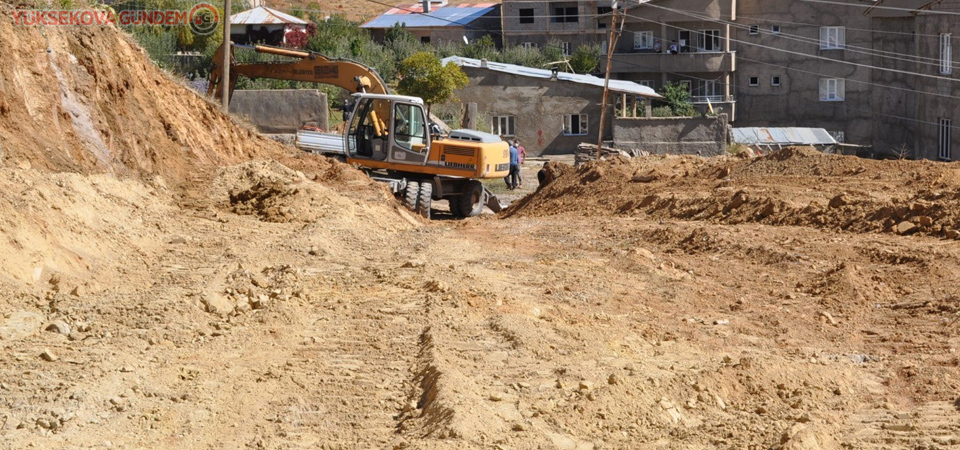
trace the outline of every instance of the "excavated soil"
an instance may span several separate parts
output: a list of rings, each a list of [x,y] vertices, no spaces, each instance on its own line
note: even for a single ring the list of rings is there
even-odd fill
[[[858,160],[794,148],[756,159],[661,157],[596,162],[577,169],[552,164],[556,179],[497,216],[428,223],[405,212],[385,189],[348,166],[291,151],[256,136],[154,69],[128,39],[110,29],[46,29],[53,53],[29,48],[40,31],[13,29],[3,16],[0,34],[9,49],[0,63],[0,146],[0,448],[501,449],[960,449],[960,243],[957,239],[957,164]],[[74,115],[75,102],[91,113]]]

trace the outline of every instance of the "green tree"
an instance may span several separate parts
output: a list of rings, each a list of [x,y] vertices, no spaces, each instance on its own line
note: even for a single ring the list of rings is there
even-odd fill
[[[543,68],[547,61],[540,49],[531,47],[513,46],[502,49],[500,54],[499,61],[505,63],[518,65],[528,67],[539,68]]]
[[[577,47],[573,54],[570,58],[569,63],[575,73],[583,74],[592,73],[596,71],[600,64],[601,58],[601,51],[599,45],[595,44],[585,44]]]
[[[677,117],[682,117],[695,116],[696,112],[688,89],[684,84],[670,82],[664,85],[659,93],[664,98],[657,101],[655,106],[665,106],[669,107],[673,115]]]
[[[546,63],[550,63],[567,60],[562,49],[562,42],[556,39],[552,39],[547,42],[547,44],[541,49]],[[562,71],[566,71],[565,67],[560,70]]]
[[[433,52],[419,52],[409,57],[402,62],[399,69],[401,79],[398,85],[398,91],[403,94],[422,98],[427,105],[429,114],[431,106],[436,103],[444,103],[454,98],[454,91],[464,87],[469,83],[469,79],[459,66],[449,63],[445,66],[441,64],[439,59]]]
[[[465,57],[477,59],[486,59],[489,61],[495,61],[498,55],[498,53],[494,41],[490,35],[485,35],[480,38],[475,40],[467,45],[463,49],[463,53]]]

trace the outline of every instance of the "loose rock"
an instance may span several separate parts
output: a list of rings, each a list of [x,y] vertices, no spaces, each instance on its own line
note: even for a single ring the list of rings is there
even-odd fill
[[[44,330],[54,332],[66,336],[70,334],[71,330],[68,324],[61,320],[56,320],[51,322],[44,326]]]
[[[52,362],[58,360],[58,358],[52,351],[48,349],[44,349],[39,356],[43,359],[49,362]]]

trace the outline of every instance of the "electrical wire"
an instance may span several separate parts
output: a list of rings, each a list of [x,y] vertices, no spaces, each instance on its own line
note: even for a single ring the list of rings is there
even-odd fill
[[[929,65],[935,67],[943,67],[943,62],[938,58],[926,57],[915,55],[845,44],[843,49],[851,52],[914,63],[918,63]],[[753,25],[749,24],[743,24],[732,21],[720,19],[714,19],[708,16],[700,15],[696,11],[670,8],[669,11],[680,12],[703,21],[709,21],[721,23],[740,29],[749,31]],[[780,32],[764,31],[759,30],[755,34],[775,36],[783,39],[796,41],[818,45],[819,46],[821,42],[819,38],[813,38],[805,36]],[[950,68],[960,68],[960,63],[949,62]],[[940,35],[924,35],[931,36],[941,37]],[[811,26],[822,27],[819,25],[813,25]],[[852,28],[843,27],[848,30]],[[951,36],[951,40],[956,39]],[[666,8],[661,6],[655,7]],[[930,62],[922,62],[924,60]]]
[[[816,3],[837,5],[857,7],[862,9],[864,8],[903,11],[920,14],[939,15],[960,15],[960,12],[952,12],[948,11],[932,10],[913,8],[894,7],[874,5],[867,7],[861,4],[846,3],[837,1],[819,0],[799,0],[801,1],[811,3]]]
[[[945,77],[898,69],[889,68],[831,58],[774,47],[737,39],[730,37],[730,41],[750,46],[757,47],[789,54],[808,57],[825,61],[878,70],[929,78],[946,81],[955,82],[960,81],[960,79]],[[688,13],[682,13],[682,11],[651,4],[650,7],[658,8],[673,12],[680,12],[685,15],[707,21],[725,24],[722,20],[702,18]],[[641,20],[669,26],[668,24],[634,15],[627,16]]]

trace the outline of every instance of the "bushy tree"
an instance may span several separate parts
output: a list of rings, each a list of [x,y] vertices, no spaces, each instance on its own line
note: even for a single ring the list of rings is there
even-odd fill
[[[360,28],[358,23],[351,21],[344,16],[338,14],[325,18],[319,18],[315,16],[311,16],[316,22],[316,31],[307,44],[306,49],[331,57],[347,57],[351,41],[365,36],[366,32]]]
[[[511,46],[503,49],[500,54],[499,61],[505,63],[518,65],[527,67],[542,68],[548,62],[543,53],[540,49],[531,47]]]
[[[393,55],[396,66],[401,66],[402,62],[414,54],[425,50],[424,45],[411,33],[406,28],[405,24],[401,23],[395,25],[386,31],[383,44],[386,50]],[[393,74],[388,75],[392,78]]]
[[[696,115],[696,111],[692,102],[690,94],[687,88],[684,84],[670,82],[664,85],[661,89],[659,93],[663,98],[655,102],[655,106],[665,106],[669,107],[673,115],[677,117],[686,117]]]
[[[398,91],[403,94],[422,98],[428,107],[428,114],[432,104],[447,102],[453,98],[455,90],[462,88],[469,83],[469,79],[459,66],[449,63],[444,66],[436,55],[431,52],[419,52],[405,59],[400,66],[401,79],[398,85]]]
[[[584,74],[592,73],[596,71],[600,64],[601,58],[601,51],[599,45],[595,44],[579,45],[569,60],[569,64],[575,73]]]
[[[485,35],[471,42],[463,48],[463,56],[476,59],[485,59],[489,61],[495,61],[498,55],[494,41],[490,35]]]
[[[563,53],[562,42],[556,39],[550,39],[547,43],[541,50],[547,63],[567,60]]]

